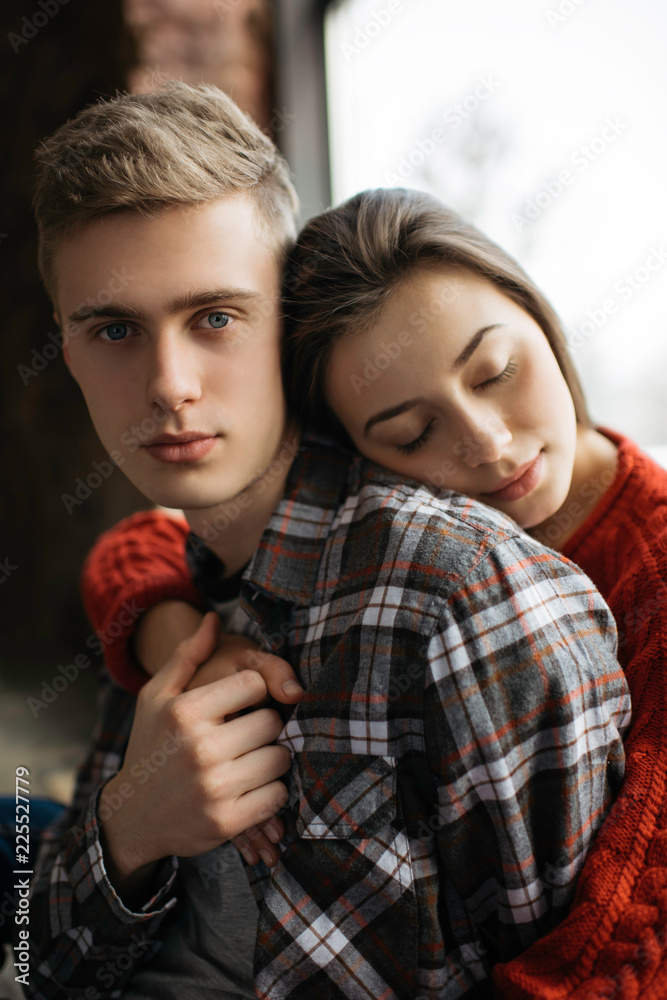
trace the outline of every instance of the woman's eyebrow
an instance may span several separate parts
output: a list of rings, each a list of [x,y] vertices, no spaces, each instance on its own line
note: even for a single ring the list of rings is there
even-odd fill
[[[386,409],[371,417],[366,423],[364,429],[364,436],[366,436],[371,428],[378,423],[392,418],[403,413],[424,400],[420,397],[418,397]]]
[[[505,324],[499,323],[495,323],[482,328],[475,333],[469,342],[454,362],[453,367],[455,370],[463,366],[469,360],[480,344],[487,333]]]

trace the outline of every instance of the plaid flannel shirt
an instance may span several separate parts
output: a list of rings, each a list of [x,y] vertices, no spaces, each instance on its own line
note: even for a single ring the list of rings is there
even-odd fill
[[[615,656],[615,627],[608,608],[591,583],[571,562],[535,542],[505,516],[457,494],[438,494],[312,439],[294,461],[286,491],[244,576],[240,603],[274,651],[292,661],[307,691],[279,738],[292,754],[286,845],[278,864],[263,881],[255,965],[256,996],[272,1000],[457,998],[489,995],[491,964],[511,958],[559,922],[567,910],[586,851],[613,800],[625,771],[621,736],[629,722],[629,695]],[[124,913],[103,872],[93,797],[87,806],[88,839],[65,865],[45,863],[32,906],[60,913],[60,935],[44,965],[68,985],[83,984],[106,955],[104,938],[127,950],[127,935],[144,924],[149,939],[158,937],[160,922],[174,902],[169,879],[140,914]],[[216,606],[204,548],[199,548],[194,577]],[[73,923],[72,887],[77,898],[79,927]]]

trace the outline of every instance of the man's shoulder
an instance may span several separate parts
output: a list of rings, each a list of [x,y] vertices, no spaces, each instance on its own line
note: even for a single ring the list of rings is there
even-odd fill
[[[510,518],[498,511],[459,493],[435,490],[423,484],[403,478],[368,461],[360,461],[351,489],[332,527],[335,535],[343,534],[347,569],[353,564],[369,571],[372,566],[386,575],[396,574],[398,570],[420,576],[425,589],[439,588],[448,580],[453,586],[479,568],[483,575],[513,573],[519,563],[530,576],[532,563],[542,564],[536,575],[542,576],[546,565],[559,567],[567,573],[578,571],[565,557],[548,549],[527,534]]]
[[[347,501],[355,506],[358,519],[371,518],[385,525],[390,532],[403,535],[406,530],[422,531],[431,544],[441,544],[441,539],[446,538],[451,545],[481,545],[488,548],[516,537],[535,550],[544,548],[521,529],[517,523],[499,511],[460,493],[432,488],[427,485],[402,477],[370,462],[361,461],[357,488]]]

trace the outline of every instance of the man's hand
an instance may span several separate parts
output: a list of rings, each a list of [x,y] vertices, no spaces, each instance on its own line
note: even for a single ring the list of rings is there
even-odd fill
[[[223,633],[220,637],[218,647],[211,656],[196,672],[186,690],[191,690],[247,669],[253,669],[259,672],[265,682],[269,695],[278,701],[288,704],[298,703],[304,692],[288,662],[276,656],[260,650],[256,643],[243,636]],[[239,836],[232,838],[233,843],[249,864],[256,864],[261,858],[269,867],[276,864],[280,853],[276,846],[284,835],[284,825],[277,815],[267,822],[252,827]],[[265,698],[259,705],[265,705],[269,699]]]
[[[168,663],[144,687],[138,697],[136,714],[122,770],[102,789],[99,806],[105,845],[105,858],[112,882],[122,897],[140,895],[158,859],[172,855],[191,856],[202,854],[245,831],[271,819],[287,800],[287,789],[278,779],[290,766],[289,752],[283,747],[272,745],[283,725],[278,713],[267,707],[236,717],[231,717],[267,697],[267,686],[259,670],[244,670],[192,690],[187,690],[199,663],[209,658],[218,641],[219,622],[216,615],[209,612],[194,635],[180,644]]]
[[[186,689],[192,690],[247,669],[253,669],[259,672],[271,697],[285,704],[296,704],[303,695],[303,689],[297,680],[293,669],[286,661],[262,650],[247,637],[222,633],[217,647],[206,661],[200,665]],[[153,676],[161,668],[172,653],[178,642],[194,633],[202,620],[201,612],[185,602],[174,600],[160,603],[147,611],[138,624],[135,640],[136,653],[145,669]],[[231,840],[249,864],[256,864],[261,858],[269,867],[276,864],[280,853],[276,846],[285,834],[282,819],[276,816],[269,821],[255,825]],[[259,704],[267,704],[265,696]]]

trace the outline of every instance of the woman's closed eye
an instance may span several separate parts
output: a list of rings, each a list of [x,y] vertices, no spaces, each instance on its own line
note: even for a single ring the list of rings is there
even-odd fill
[[[486,380],[478,385],[477,388],[484,388],[489,386],[502,384],[510,380],[516,373],[518,369],[518,365],[512,360],[510,360],[505,368],[498,375]]]
[[[425,427],[418,437],[405,444],[396,446],[398,450],[405,454],[412,454],[422,446],[429,438],[433,430],[434,422],[435,422],[433,417]]]

